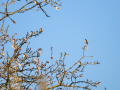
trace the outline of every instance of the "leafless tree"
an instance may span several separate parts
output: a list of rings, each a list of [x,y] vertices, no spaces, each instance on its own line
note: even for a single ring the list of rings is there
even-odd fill
[[[49,60],[44,63],[39,61],[39,58],[42,52],[42,48],[39,48],[33,52],[29,46],[30,42],[28,40],[34,37],[39,36],[42,32],[43,34],[42,28],[38,29],[40,30],[35,32],[32,31],[28,33],[28,31],[25,36],[25,37],[19,39],[14,37],[18,34],[16,33],[10,37],[7,32],[9,28],[9,24],[8,26],[5,30],[4,26],[5,18],[9,17],[12,22],[15,23],[16,23],[12,18],[11,20],[10,15],[12,15],[16,13],[23,13],[29,10],[33,10],[34,7],[38,6],[38,8],[40,8],[47,17],[49,17],[45,11],[41,8],[49,4],[56,8],[56,9],[60,9],[55,5],[61,6],[61,2],[59,5],[57,2],[61,0],[56,1],[48,0],[50,1],[45,0],[38,2],[37,0],[33,0],[29,2],[26,0],[26,4],[19,9],[14,12],[8,12],[7,7],[7,5],[12,4],[14,4],[15,0],[13,0],[9,2],[9,0],[7,0],[7,2],[6,4],[2,3],[1,5],[5,5],[5,12],[0,12],[0,14],[3,14],[3,16],[0,20],[0,21],[4,21],[2,22],[2,26],[0,29],[0,63],[1,61],[0,68],[0,88],[6,90],[31,90],[31,86],[33,85],[35,90],[37,89],[42,90],[46,90],[55,89],[59,90],[60,89],[66,89],[70,90],[70,88],[75,89],[79,88],[84,89],[90,90],[89,86],[98,87],[96,86],[102,82],[92,82],[91,80],[79,81],[78,77],[79,78],[82,78],[83,74],[78,74],[82,72],[83,72],[84,69],[86,65],[91,64],[91,65],[100,64],[98,61],[93,63],[89,63],[88,61],[84,63],[81,63],[81,60],[85,57],[93,57],[91,56],[84,56],[84,52],[87,48],[87,44],[85,43],[84,47],[82,48],[83,52],[83,54],[81,58],[70,67],[67,69],[66,70],[66,65],[64,61],[66,56],[70,54],[66,53],[60,53],[60,59],[53,62],[53,57],[52,55],[53,47],[51,47],[51,59],[49,62]],[[9,44],[7,43],[11,43],[14,50],[11,57],[7,51],[5,51],[5,44]],[[28,4],[32,4],[30,3],[34,3],[34,5],[32,7],[24,9]],[[83,83],[88,84],[85,86],[81,86],[77,84],[79,83]],[[26,50],[21,51],[24,45],[26,45]],[[51,64],[48,63],[51,62]],[[75,68],[75,69],[73,68],[74,66]],[[16,0],[19,1],[21,0]]]

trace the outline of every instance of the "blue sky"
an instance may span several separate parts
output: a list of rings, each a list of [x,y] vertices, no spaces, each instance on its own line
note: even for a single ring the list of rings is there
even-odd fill
[[[81,62],[83,63],[88,61],[89,62],[99,61],[101,63],[98,65],[87,65],[84,70],[83,76],[80,80],[86,80],[86,79],[94,81],[101,81],[102,83],[103,84],[99,84],[97,88],[92,87],[91,86],[92,90],[104,90],[104,87],[108,88],[105,90],[117,90],[119,89],[120,81],[120,70],[119,72],[120,64],[119,66],[120,60],[120,35],[119,37],[120,31],[120,1],[118,0],[65,0],[61,0],[62,4],[63,5],[59,7],[59,10],[57,10],[53,7],[50,5],[48,5],[43,8],[47,13],[47,14],[52,17],[46,17],[44,13],[40,10],[38,11],[34,11],[30,10],[22,14],[20,13],[15,14],[9,17],[11,17],[14,21],[15,19],[16,24],[13,24],[9,18],[5,18],[5,23],[4,27],[7,27],[7,25],[10,25],[8,33],[11,37],[14,33],[17,33],[17,38],[20,38],[25,37],[26,33],[32,31],[36,31],[40,29],[38,28],[43,28],[43,33],[37,37],[35,39],[35,37],[28,41],[30,41],[31,42],[30,47],[32,47],[32,50],[37,50],[37,48],[41,48],[43,49],[42,54],[39,60],[45,62],[43,61],[50,60],[51,53],[50,49],[51,45],[53,48],[53,61],[58,60],[60,56],[60,52],[66,52],[70,54],[65,58],[66,68],[67,69],[82,57],[82,48],[84,45],[84,39],[87,39],[89,44],[88,45],[88,50],[85,51],[85,55],[88,56],[94,56],[92,57],[87,57],[82,59]],[[10,12],[14,11],[18,9],[23,5],[25,4],[25,0],[24,0],[8,6],[8,11]],[[5,47],[7,51],[11,54],[13,49],[10,44]],[[0,11],[4,11],[4,7],[0,6]],[[4,2],[6,0],[0,0],[0,3]],[[35,6],[34,10],[38,8],[36,7]],[[30,6],[34,5],[34,3],[30,5]],[[0,14],[0,18],[2,17]],[[0,24],[2,23],[0,20]],[[37,0],[40,1],[42,0]]]

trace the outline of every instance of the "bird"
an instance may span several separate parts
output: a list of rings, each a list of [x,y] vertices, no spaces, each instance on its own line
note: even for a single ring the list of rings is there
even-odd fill
[[[13,39],[13,43],[15,44],[15,39]]]
[[[37,1],[35,0],[34,3],[37,4]]]
[[[39,30],[39,33],[43,32],[41,27]]]
[[[86,39],[84,40],[85,44],[88,44],[88,41]]]
[[[27,57],[25,56],[27,55],[23,54],[23,58]]]
[[[106,88],[104,89],[106,90]]]
[[[81,62],[79,60],[78,66],[79,64],[79,68],[81,66]]]
[[[47,2],[47,0],[44,0],[44,2]]]
[[[34,35],[33,34],[33,31],[31,31],[30,36]]]

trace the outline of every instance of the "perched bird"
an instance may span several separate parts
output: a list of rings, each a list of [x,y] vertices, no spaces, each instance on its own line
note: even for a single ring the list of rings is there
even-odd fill
[[[31,31],[30,36],[34,35],[33,34],[33,31]]]
[[[104,89],[106,90],[106,88]]]
[[[88,41],[86,39],[84,40],[85,44],[88,44]]]
[[[23,54],[23,58],[27,57],[25,56],[27,55]]]
[[[35,0],[34,3],[37,4],[37,1]]]
[[[15,39],[13,39],[13,43],[15,44]]]
[[[79,60],[78,66],[79,64],[79,68],[81,66],[81,62]]]
[[[47,2],[47,0],[44,0],[44,2]]]
[[[39,30],[39,33],[43,32],[41,27]]]

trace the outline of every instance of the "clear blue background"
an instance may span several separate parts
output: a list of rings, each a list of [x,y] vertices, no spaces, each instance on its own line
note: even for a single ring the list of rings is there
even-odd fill
[[[85,55],[88,56],[94,56],[92,57],[87,58],[87,57],[82,59],[81,62],[83,63],[88,61],[89,62],[99,61],[101,63],[98,65],[87,65],[84,70],[83,76],[80,80],[87,80],[85,79],[92,80],[93,82],[97,81],[101,81],[102,83],[103,84],[99,84],[97,88],[92,87],[91,86],[92,90],[104,90],[104,87],[108,88],[105,90],[119,90],[120,82],[120,64],[120,30],[120,0],[61,0],[62,4],[63,5],[59,7],[59,10],[57,10],[53,7],[50,5],[48,5],[42,8],[47,12],[47,14],[52,17],[46,17],[44,13],[40,10],[38,11],[34,11],[30,10],[24,13],[17,13],[15,14],[10,16],[14,21],[15,19],[16,24],[13,24],[9,18],[5,18],[5,23],[4,27],[6,28],[10,23],[10,25],[8,33],[11,37],[16,31],[17,35],[16,38],[20,38],[25,37],[26,33],[32,31],[36,31],[40,29],[38,28],[43,28],[43,33],[37,37],[35,39],[35,37],[30,40],[31,42],[30,46],[34,52],[38,48],[42,48],[43,50],[40,59],[41,62],[45,62],[47,60],[51,61],[50,60],[51,53],[50,48],[52,45],[53,49],[53,61],[58,60],[60,56],[60,52],[66,52],[70,54],[65,58],[66,68],[67,69],[71,66],[82,57],[82,48],[84,45],[84,39],[87,39],[89,44],[88,45],[88,50],[85,51]],[[17,10],[25,4],[26,4],[25,0],[21,0],[20,2],[16,2],[12,5],[8,5],[8,12],[12,12]],[[11,44],[6,44],[5,49],[7,52],[8,50],[10,55],[12,55],[13,47],[12,49]],[[4,7],[0,5],[0,11],[4,11]],[[7,0],[0,0],[0,3],[5,2],[7,2]],[[30,5],[26,7],[29,7],[35,4],[33,3]],[[35,10],[38,8],[36,7],[33,9]],[[26,47],[23,47],[23,52],[25,48]],[[2,21],[0,21],[0,24],[2,24]],[[2,15],[0,15],[1,19]],[[37,0],[40,1],[42,0]]]

